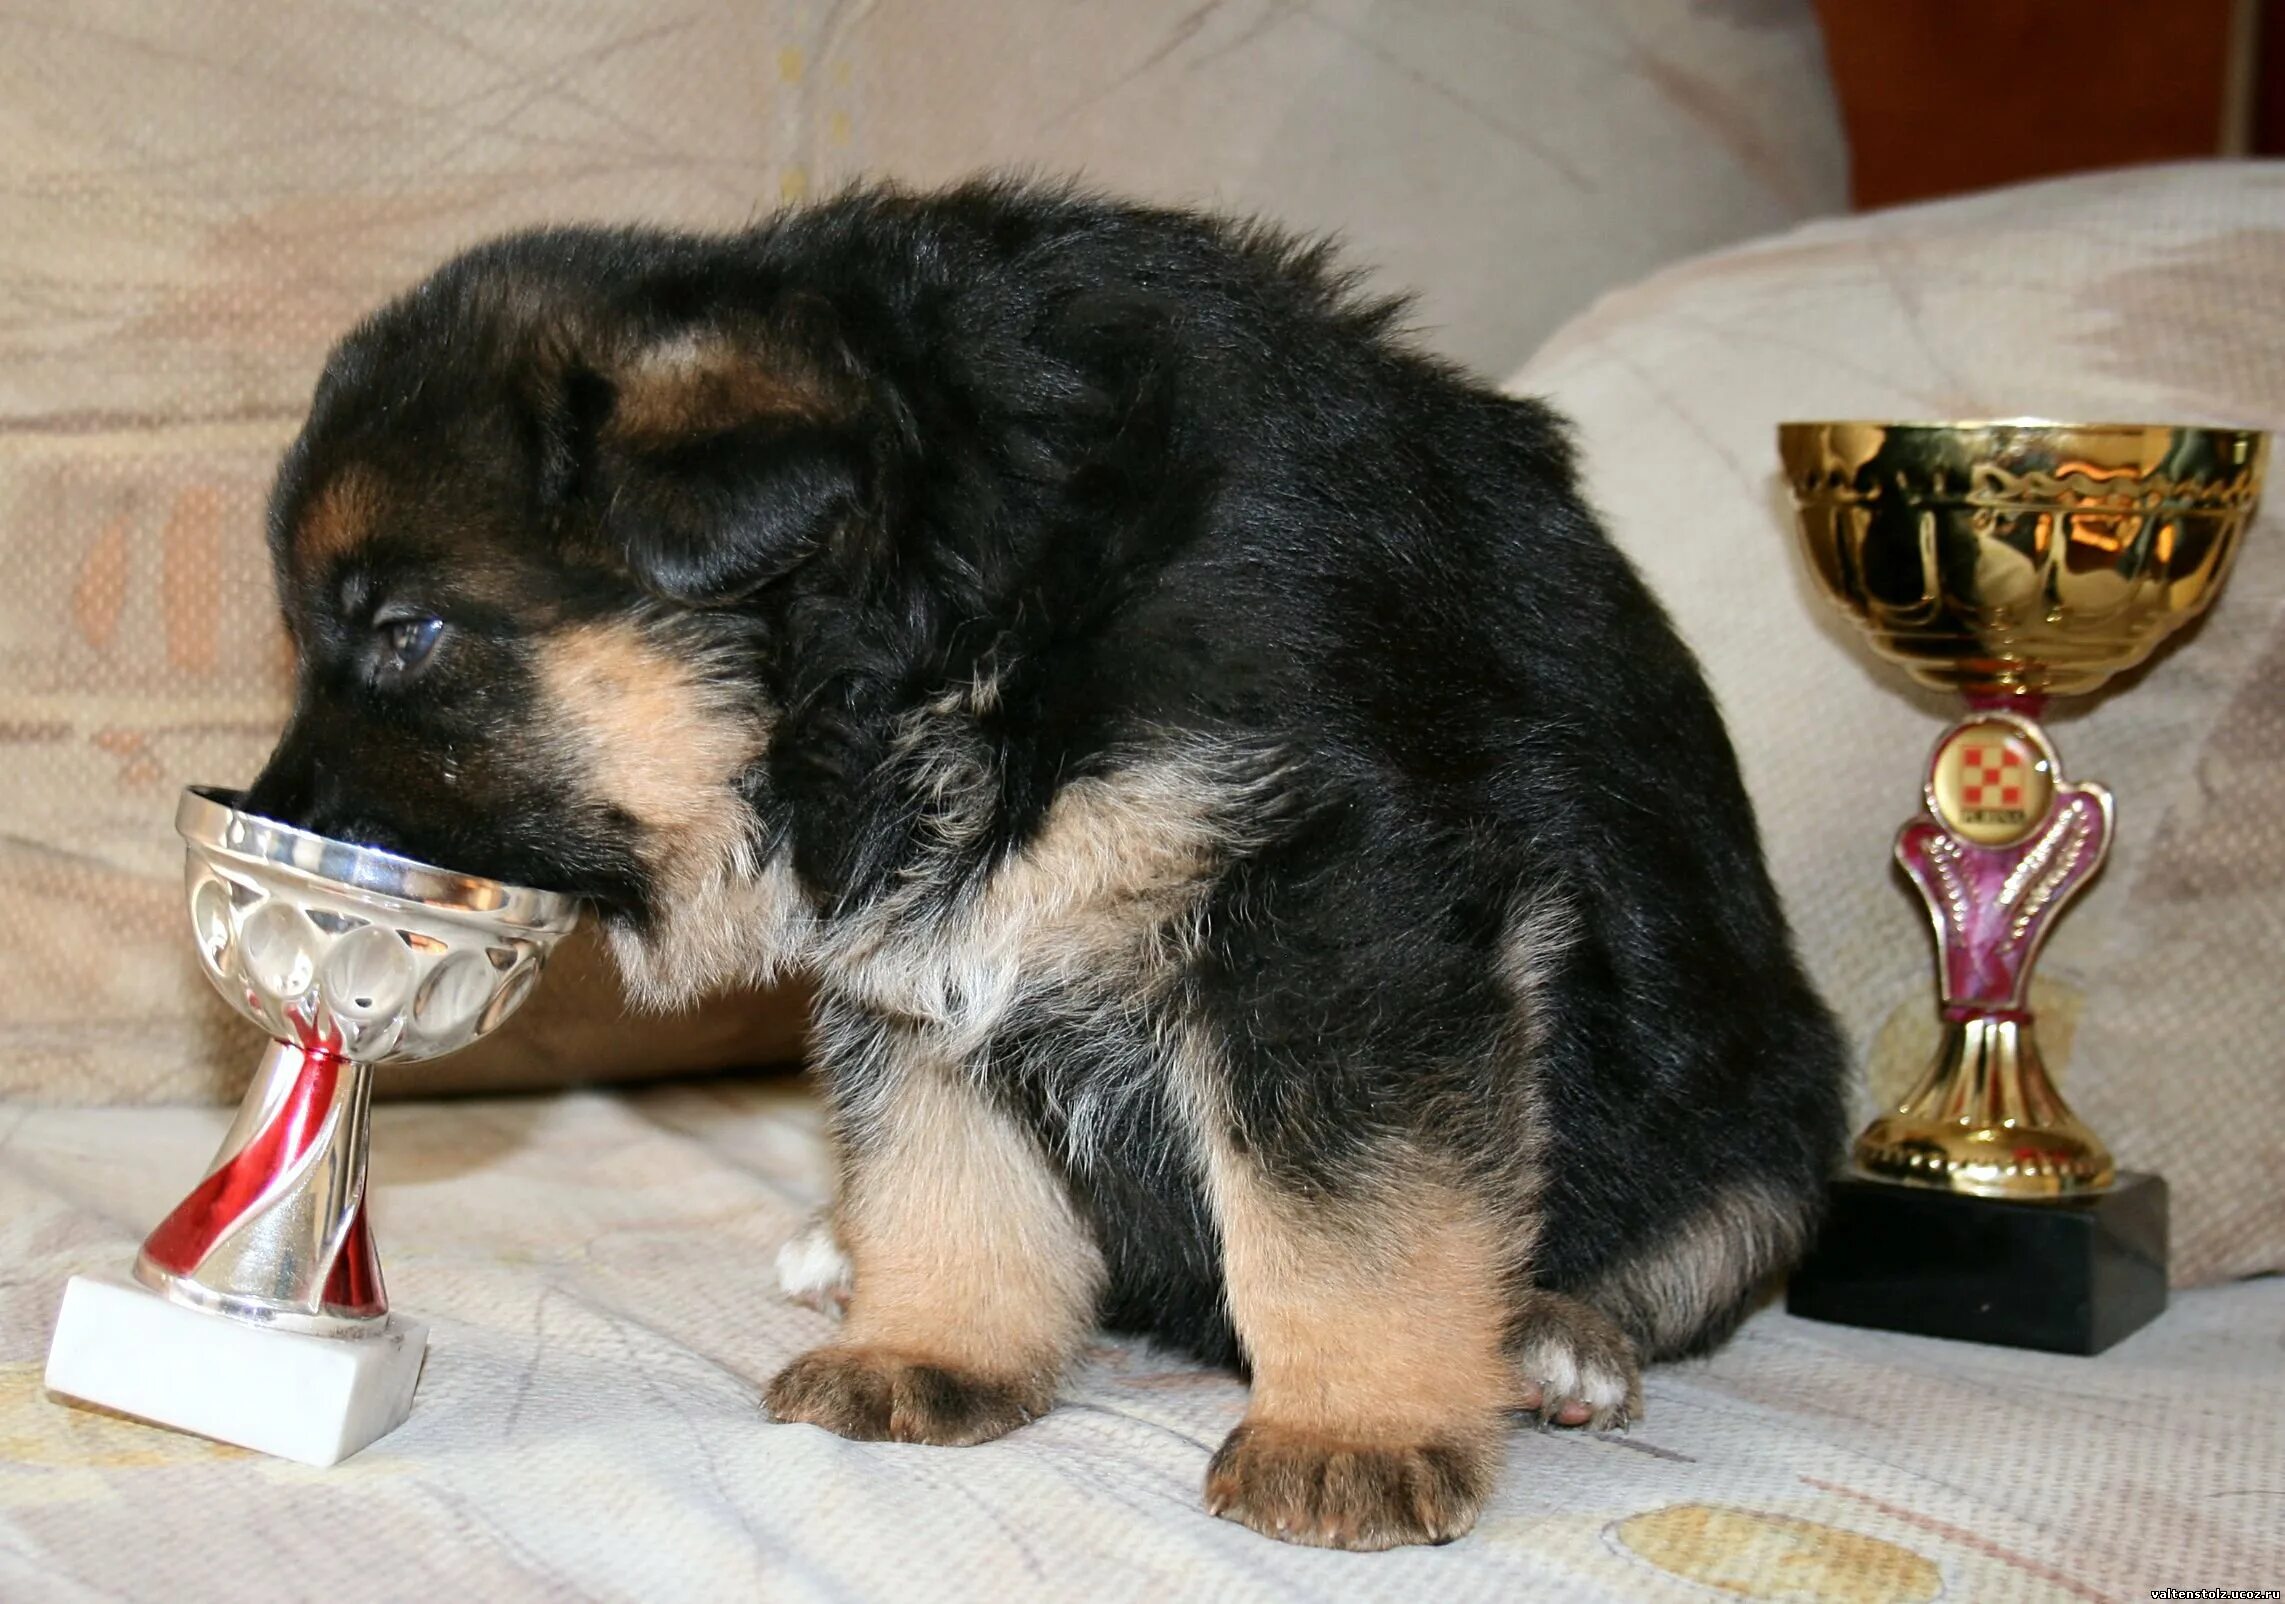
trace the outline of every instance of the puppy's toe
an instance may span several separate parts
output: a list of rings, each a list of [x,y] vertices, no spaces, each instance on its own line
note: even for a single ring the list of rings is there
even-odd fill
[[[1492,1485],[1497,1465],[1496,1441],[1399,1443],[1348,1441],[1264,1422],[1249,1421],[1237,1426],[1211,1461],[1205,1486],[1208,1511],[1277,1539],[1314,1546],[1367,1550],[1449,1542],[1472,1528]]]
[[[1631,1343],[1606,1316],[1582,1302],[1552,1294],[1536,1292],[1512,1329],[1510,1348],[1518,1379],[1517,1406],[1544,1425],[1622,1431],[1643,1415],[1639,1366]]]
[[[1051,1400],[1037,1387],[867,1348],[827,1346],[813,1350],[790,1363],[767,1387],[763,1402],[779,1422],[815,1424],[850,1439],[964,1446],[995,1439],[1043,1414]]]
[[[854,1285],[853,1266],[836,1237],[830,1213],[819,1213],[781,1247],[776,1258],[776,1273],[781,1292],[789,1299],[837,1318],[845,1311]]]

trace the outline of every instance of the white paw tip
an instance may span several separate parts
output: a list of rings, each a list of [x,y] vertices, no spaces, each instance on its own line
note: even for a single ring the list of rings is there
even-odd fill
[[[820,1218],[806,1226],[780,1247],[776,1261],[776,1273],[780,1289],[788,1299],[828,1313],[839,1313],[846,1303],[853,1284],[853,1269],[828,1223]]]

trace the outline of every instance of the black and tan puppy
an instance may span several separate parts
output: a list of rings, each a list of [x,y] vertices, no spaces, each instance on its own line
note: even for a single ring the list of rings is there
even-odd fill
[[[1690,656],[1580,501],[1558,420],[1411,350],[1320,250],[1253,227],[1009,185],[929,195],[861,191],[725,237],[560,229],[506,239],[457,258],[338,348],[276,487],[271,538],[301,673],[298,709],[249,806],[311,827],[593,900],[640,995],[659,1004],[799,965],[822,981],[815,1050],[843,1165],[837,1220],[856,1286],[840,1335],[775,1377],[769,1410],[850,1436],[962,1445],[997,1436],[1048,1409],[1072,1355],[1098,1321],[1250,1369],[1252,1408],[1206,1470],[1208,1506],[1271,1535],[1358,1548],[1447,1539],[1468,1530],[1493,1483],[1514,1413],[1604,1426],[1638,1408],[1637,1364],[1717,1343],[1796,1248],[1839,1142],[1841,1051],[1793,955],[1722,724]]]

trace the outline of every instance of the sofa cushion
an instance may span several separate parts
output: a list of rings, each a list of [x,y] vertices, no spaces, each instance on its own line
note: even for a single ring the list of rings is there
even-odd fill
[[[1077,11],[1042,0],[988,7],[802,0],[670,11],[633,0],[566,8],[517,0],[435,18],[330,1],[216,0],[195,7],[100,6],[101,23],[28,12],[0,24],[0,191],[0,693],[0,1083],[0,1095],[103,1100],[231,1095],[251,1066],[254,1042],[198,977],[179,900],[179,851],[167,826],[179,786],[250,779],[286,713],[287,673],[261,546],[261,499],[331,340],[458,245],[524,223],[600,218],[733,227],[773,204],[874,172],[927,183],[1000,162],[1076,171],[1120,190],[1273,211],[1304,227],[1347,226],[1358,257],[1423,290],[1422,318],[1441,347],[1498,371],[1598,290],[1677,254],[1840,205],[1842,155],[1809,0],[1686,8],[1654,0],[1555,0],[1522,19],[1495,7],[1148,0]],[[746,1062],[794,1050],[800,1003],[781,994],[731,999],[685,1021],[628,1023],[594,967],[563,963],[502,1035],[466,1054],[382,1073],[383,1093]]]
[[[1900,1094],[1925,1063],[1937,1032],[1927,915],[1888,867],[1892,833],[1915,808],[1924,755],[1956,704],[1915,687],[1815,593],[1796,550],[1772,435],[1781,419],[2023,416],[2285,427],[2285,164],[2214,163],[2102,174],[1809,226],[1671,268],[1607,298],[1560,332],[1514,381],[1518,390],[1546,395],[1574,417],[1593,495],[1702,658],[1725,707],[1798,936],[1884,1097]],[[2113,786],[2120,822],[2112,862],[2056,926],[2038,968],[2042,1040],[2067,1097],[2126,1167],[2163,1172],[2173,1188],[2174,1277],[2185,1283],[2285,1266],[2285,1072],[2285,984],[2285,488],[2274,483],[2221,601],[2145,666],[2094,698],[2057,702],[2049,722],[2068,774]]]

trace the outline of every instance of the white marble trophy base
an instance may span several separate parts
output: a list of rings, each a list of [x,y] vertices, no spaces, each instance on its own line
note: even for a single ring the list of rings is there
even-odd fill
[[[377,1335],[342,1338],[306,1335],[188,1308],[133,1282],[113,1276],[77,1276],[67,1285],[44,1378],[52,1391],[161,1424],[318,1467],[335,1465],[393,1429],[408,1416],[426,1348],[427,1326],[397,1313]]]

